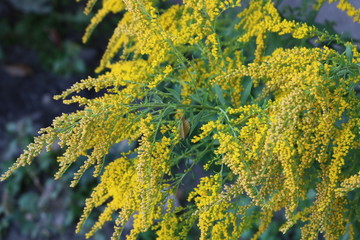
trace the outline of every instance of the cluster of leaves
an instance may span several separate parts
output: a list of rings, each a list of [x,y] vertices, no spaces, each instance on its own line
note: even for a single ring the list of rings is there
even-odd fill
[[[271,0],[236,1],[202,1],[188,0],[181,4],[171,4],[165,1],[127,0],[105,0],[86,30],[85,41],[105,16],[112,13],[120,13],[121,17],[96,72],[106,71],[97,77],[83,80],[56,97],[68,104],[77,103],[84,108],[78,111],[55,118],[51,127],[40,130],[40,134],[1,178],[6,179],[19,167],[32,163],[33,158],[56,143],[66,151],[57,159],[59,169],[54,178],[61,178],[67,170],[77,168],[71,186],[75,187],[89,168],[94,167],[93,176],[102,179],[87,200],[77,230],[78,232],[94,209],[104,205],[104,209],[86,236],[90,237],[106,223],[116,217],[113,238],[135,239],[143,233],[151,231],[160,239],[184,239],[197,228],[201,239],[238,239],[245,236],[255,239],[268,236],[274,216],[281,215],[282,225],[275,225],[282,234],[290,234],[292,228],[301,229],[301,239],[317,239],[320,233],[327,239],[351,238],[360,234],[358,206],[360,197],[359,145],[360,101],[357,92],[360,79],[360,54],[356,46],[306,23],[289,20],[282,17]],[[357,12],[348,1],[340,0],[338,7],[344,10],[358,22]],[[121,152],[115,158],[108,154],[113,148],[125,141],[131,143],[129,151]],[[86,89],[92,89],[102,92],[101,96],[89,99],[76,94]],[[181,186],[192,173],[197,186],[185,189]],[[339,52],[325,45],[331,40],[344,48]],[[85,12],[89,13],[96,1],[89,0]],[[122,232],[130,221],[133,227],[129,232]],[[314,40],[321,42],[321,47],[311,46]],[[326,1],[316,1],[318,9]]]

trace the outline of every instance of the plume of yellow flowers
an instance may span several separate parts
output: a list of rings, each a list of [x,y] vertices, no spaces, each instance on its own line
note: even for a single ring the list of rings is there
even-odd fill
[[[246,234],[257,240],[270,227],[275,215],[281,214],[285,222],[277,229],[285,234],[292,227],[301,228],[301,240],[318,239],[319,233],[327,239],[337,239],[348,234],[354,238],[360,231],[358,204],[360,197],[360,99],[357,91],[360,83],[360,54],[356,45],[346,42],[307,23],[284,19],[271,0],[236,1],[232,0],[186,1],[176,4],[165,1],[135,0],[103,0],[101,7],[94,16],[84,36],[84,42],[107,14],[120,13],[121,17],[96,72],[100,75],[82,80],[54,98],[63,100],[65,104],[79,104],[80,110],[55,118],[51,126],[43,129],[8,171],[4,172],[0,180],[5,180],[17,169],[28,164],[45,149],[49,150],[53,144],[58,144],[66,151],[57,159],[59,168],[55,176],[58,180],[76,161],[83,163],[75,173],[71,186],[75,186],[85,172],[93,168],[93,176],[101,179],[86,202],[77,230],[78,233],[93,210],[104,205],[104,210],[86,235],[88,239],[108,221],[115,221],[113,238],[137,239],[141,233],[152,231],[160,239],[185,239],[194,229],[198,229],[200,239],[238,239]],[[340,0],[337,6],[359,23],[359,12],[348,1]],[[124,141],[131,143],[129,152],[121,152],[113,159],[108,155],[111,148]],[[309,38],[335,40],[340,51],[334,50],[327,41],[317,48]],[[100,92],[99,96],[92,99],[81,97],[79,92],[91,89]],[[88,15],[97,0],[89,0],[85,10]],[[185,186],[193,174],[196,187]],[[271,39],[277,39],[276,47],[269,47]],[[126,233],[125,226],[132,221],[132,229]],[[319,8],[326,0],[319,0],[315,7]],[[179,204],[180,195],[185,203]]]

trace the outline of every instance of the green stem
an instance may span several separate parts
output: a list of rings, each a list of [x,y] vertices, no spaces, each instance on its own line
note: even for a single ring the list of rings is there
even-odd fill
[[[214,111],[218,112],[219,110],[219,108],[218,107],[214,107],[207,105],[202,105],[184,104],[170,104],[158,103],[160,104],[155,103],[152,103],[148,104],[132,104],[128,105],[128,107],[136,109],[141,108],[167,108],[172,106],[175,109],[181,109],[192,108],[204,110],[205,109]]]

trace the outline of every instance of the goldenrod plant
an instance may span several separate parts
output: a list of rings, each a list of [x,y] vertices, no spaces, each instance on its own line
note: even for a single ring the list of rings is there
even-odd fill
[[[157,239],[186,239],[197,228],[201,239],[238,239],[251,231],[251,239],[260,239],[278,213],[287,220],[278,229],[284,234],[294,226],[301,229],[301,240],[317,239],[320,235],[328,239],[358,239],[360,235],[360,148],[360,100],[357,94],[360,80],[360,54],[356,45],[309,24],[283,18],[273,2],[268,0],[186,0],[177,4],[164,1],[136,0],[103,0],[101,8],[95,14],[84,36],[85,42],[96,26],[110,13],[120,18],[97,70],[100,75],[82,80],[54,98],[63,100],[65,104],[77,103],[81,106],[78,111],[55,118],[51,126],[43,129],[8,171],[3,174],[1,180],[8,178],[17,168],[30,164],[43,150],[57,144],[64,149],[64,154],[58,158],[59,169],[55,176],[58,180],[76,162],[81,162],[80,168],[76,170],[71,186],[75,186],[85,171],[91,171],[100,180],[88,199],[77,228],[78,232],[94,208],[105,206],[97,221],[85,236],[89,238],[108,221],[115,221],[113,239],[121,238],[125,224],[132,222],[132,228],[125,239],[136,239],[143,232],[154,231]],[[178,204],[177,193],[186,177],[192,175],[197,187],[188,190],[186,204]],[[359,11],[347,0],[329,1],[338,3],[338,7],[359,23]],[[125,141],[132,144],[129,152],[118,152],[118,159],[107,158],[109,151],[114,145]],[[92,99],[82,97],[78,93],[87,89],[93,89],[100,94]],[[84,13],[89,13],[97,0],[89,0]],[[312,7],[319,9],[325,1],[313,1]],[[192,174],[195,167],[203,169],[203,174]]]

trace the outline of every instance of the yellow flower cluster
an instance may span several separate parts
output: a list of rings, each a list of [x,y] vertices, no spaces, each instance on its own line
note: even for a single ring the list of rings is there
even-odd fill
[[[249,75],[252,79],[265,82],[266,86],[264,92],[274,93],[274,101],[269,101],[266,109],[262,109],[255,105],[247,105],[236,108],[229,108],[226,112],[237,117],[225,124],[211,121],[202,126],[202,133],[191,140],[198,143],[207,136],[212,133],[214,139],[219,140],[219,146],[214,152],[222,156],[221,164],[228,166],[232,173],[239,177],[235,184],[241,189],[239,195],[243,190],[258,205],[263,207],[261,224],[255,238],[265,231],[271,220],[272,214],[281,208],[285,208],[288,221],[282,229],[288,229],[298,221],[310,221],[303,229],[303,239],[314,239],[318,231],[324,232],[328,239],[337,238],[345,233],[345,210],[346,200],[341,197],[358,186],[358,175],[354,175],[343,182],[343,175],[342,168],[345,163],[345,158],[350,149],[357,149],[358,142],[355,138],[359,131],[359,116],[356,112],[351,113],[352,118],[337,126],[351,109],[359,109],[360,105],[359,99],[354,95],[346,95],[346,91],[354,79],[341,78],[336,86],[331,75],[334,70],[327,61],[338,54],[327,48],[321,49],[294,48],[289,50],[279,49],[275,50],[271,56],[264,57],[262,63],[252,63],[235,74],[239,76]],[[317,199],[312,207],[304,210],[299,214],[295,214],[299,206],[299,199],[306,199],[308,181],[317,181]],[[319,171],[314,169],[315,160],[320,164],[319,174],[318,178],[306,179],[309,171]],[[324,214],[334,217],[328,219],[324,218]],[[336,226],[335,222],[341,223]]]
[[[98,221],[87,235],[90,236],[106,222],[111,220],[113,212],[121,210],[119,217],[120,221],[126,223],[127,221],[133,213],[133,209],[139,209],[140,200],[138,196],[141,189],[137,181],[137,175],[134,166],[128,158],[119,158],[107,166],[104,173],[101,178],[101,182],[93,191],[90,198],[86,200],[86,205],[79,223],[78,222],[77,231],[79,231],[83,224],[90,214],[93,208],[100,206],[110,198],[111,200],[104,211],[99,217]]]
[[[75,186],[85,171],[94,166],[94,177],[100,177],[100,182],[87,200],[77,231],[81,228],[95,207],[106,207],[85,237],[90,237],[107,222],[116,217],[113,239],[119,238],[125,225],[131,220],[133,227],[125,239],[137,239],[142,232],[154,231],[158,239],[185,239],[197,224],[201,239],[239,239],[247,230],[257,228],[251,239],[258,239],[269,227],[274,215],[284,210],[286,222],[278,229],[284,233],[301,222],[302,239],[317,239],[319,232],[329,239],[338,239],[348,232],[354,236],[356,226],[347,206],[354,203],[352,195],[359,196],[360,178],[357,155],[360,145],[359,133],[360,123],[360,100],[356,91],[360,81],[360,54],[356,46],[339,41],[339,46],[345,46],[343,55],[325,46],[320,48],[302,46],[267,49],[266,39],[271,35],[285,35],[297,39],[305,39],[322,33],[311,26],[282,18],[272,0],[235,1],[231,0],[187,0],[182,4],[172,4],[161,1],[139,0],[104,0],[101,9],[95,15],[84,36],[85,41],[97,24],[108,14],[123,12],[97,70],[105,72],[96,77],[84,79],[56,97],[68,104],[80,104],[81,110],[55,118],[52,126],[42,130],[9,170],[1,176],[2,181],[18,168],[31,163],[33,158],[40,154],[43,148],[58,143],[65,151],[57,160],[60,168],[54,177],[59,178],[69,167],[80,159],[84,162],[75,173],[71,186]],[[108,153],[112,147],[123,141],[132,143],[128,152],[121,152],[116,159],[109,159]],[[191,174],[199,184],[188,192],[182,188]],[[347,1],[340,1],[338,6],[358,19],[357,12],[351,8]],[[79,92],[92,89],[99,93],[96,97],[89,99],[79,96]],[[86,9],[87,14],[97,1],[89,0]],[[177,205],[181,194],[186,203]],[[338,39],[324,33],[330,39]]]
[[[178,225],[180,224],[179,219],[175,214],[171,213],[168,213],[164,215],[163,219],[164,220],[159,223],[159,229],[160,230],[156,231],[157,237],[157,239],[161,239],[163,240],[167,239],[171,240],[172,239],[176,240],[180,240]]]
[[[102,4],[102,8],[98,11],[92,19],[90,24],[86,29],[86,31],[83,37],[83,42],[86,42],[89,38],[91,34],[98,24],[103,20],[105,16],[111,12],[113,13],[117,13],[123,10],[124,10],[125,5],[122,1],[112,0],[103,0]],[[91,11],[97,0],[91,0],[90,2],[89,0],[85,9],[85,14],[89,14]]]
[[[337,196],[345,196],[346,193],[350,191],[355,189],[360,188],[360,171],[359,173],[348,178],[343,181],[342,180],[341,187],[337,188],[335,192]]]
[[[234,235],[236,231],[230,233],[229,228],[236,227],[236,218],[235,214],[228,211],[231,203],[227,201],[221,196],[222,180],[220,174],[218,174],[208,177],[203,177],[200,182],[200,183],[194,191],[190,193],[188,199],[189,201],[194,200],[196,205],[198,209],[197,215],[199,216],[199,221],[198,225],[201,232],[200,240],[211,239],[219,240],[222,239],[234,239]]]
[[[248,8],[243,11],[239,14],[240,22],[237,26],[237,28],[242,28],[246,30],[246,33],[239,38],[238,41],[243,42],[248,42],[252,37],[256,37],[256,44],[257,46],[255,54],[255,58],[257,62],[261,61],[262,56],[265,48],[265,44],[266,34],[269,32],[274,32],[280,34],[278,35],[291,34],[295,38],[301,39],[306,38],[313,36],[315,28],[304,23],[302,24],[298,23],[294,21],[289,21],[285,19],[282,19],[280,15],[274,5],[273,1],[251,1]]]
[[[207,38],[207,42],[209,46],[210,44],[211,48],[211,52],[212,58],[213,56],[216,62],[219,58],[218,53],[219,55],[219,45],[217,40],[217,36],[214,32],[213,34],[210,34]]]
[[[117,230],[114,234],[114,239],[133,215],[134,219],[134,227],[131,231],[127,239],[136,239],[136,236],[150,227],[155,219],[159,219],[162,209],[161,204],[170,192],[167,184],[163,184],[161,180],[165,174],[169,174],[170,166],[169,158],[170,154],[169,144],[173,144],[170,140],[164,136],[160,142],[153,142],[153,135],[154,125],[151,124],[152,116],[150,115],[141,121],[139,130],[141,135],[140,146],[138,150],[138,156],[134,159],[122,157],[114,161],[106,167],[105,171],[101,178],[101,182],[94,190],[91,196],[86,202],[86,207],[77,228],[78,232],[94,207],[100,206],[111,199],[107,206],[98,219],[98,221],[86,235],[88,237],[92,236],[106,221],[110,221],[114,212],[118,212],[117,225]]]
[[[221,12],[226,10],[230,8],[239,7],[241,6],[241,0],[216,0],[212,1],[200,0],[184,0],[184,4],[190,7],[199,13],[203,12],[205,10],[206,15],[209,17],[210,22],[213,22],[221,13]]]
[[[206,5],[210,15],[215,18],[213,7],[210,7],[214,1],[206,1],[202,2],[194,1],[185,1],[184,5],[173,5],[167,11],[162,14],[157,14],[153,6],[152,1],[137,2],[129,1],[124,1],[127,12],[120,21],[111,38],[107,49],[104,55],[99,68],[96,71],[100,71],[107,67],[111,59],[119,49],[123,47],[123,59],[131,52],[135,52],[135,54],[147,55],[152,67],[154,67],[165,61],[172,61],[176,59],[169,59],[169,51],[175,51],[175,56],[180,56],[177,47],[189,44],[194,45],[212,32],[212,25],[202,13],[201,9]],[[234,7],[241,4],[237,1],[233,2],[229,1],[219,1],[216,5],[218,10],[224,8]],[[181,60],[187,62],[183,58]],[[133,39],[136,39],[134,44]]]
[[[202,125],[201,129],[202,131],[202,133],[198,136],[193,137],[191,140],[194,143],[196,143],[205,137],[209,135],[210,132],[214,129],[219,129],[221,125],[220,126],[220,121],[215,121],[217,122],[211,121],[210,121],[206,124]]]

